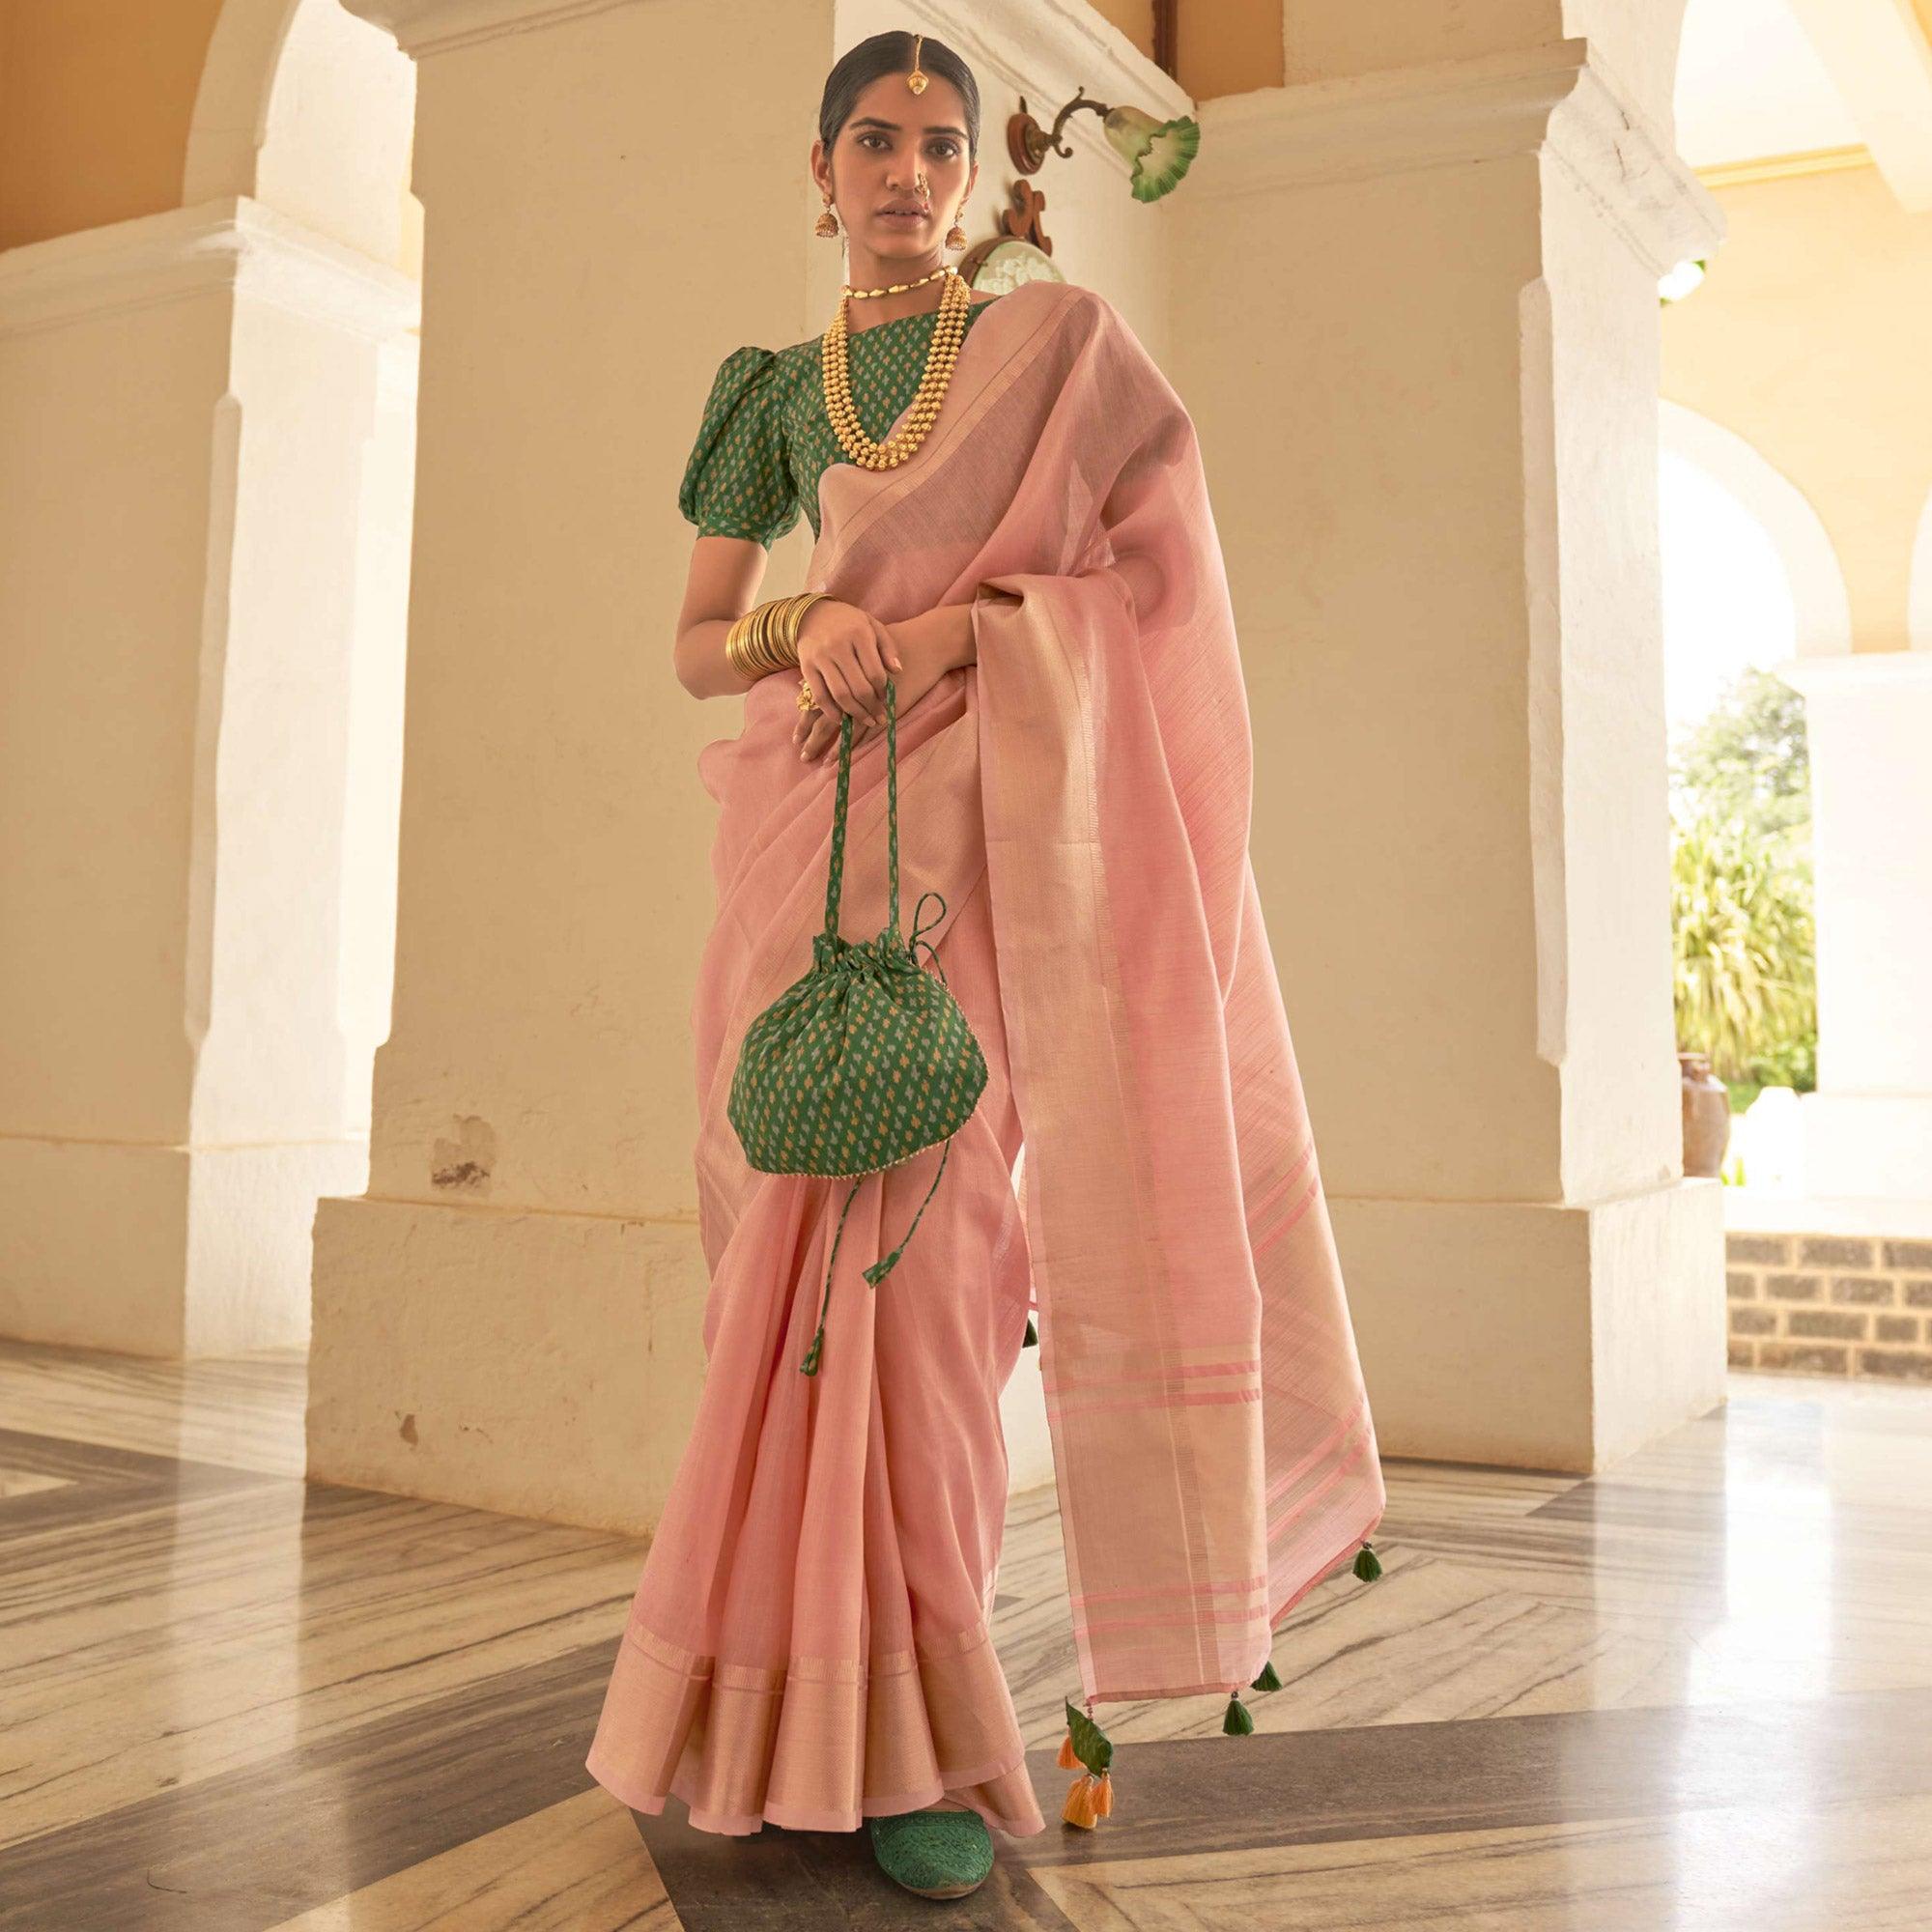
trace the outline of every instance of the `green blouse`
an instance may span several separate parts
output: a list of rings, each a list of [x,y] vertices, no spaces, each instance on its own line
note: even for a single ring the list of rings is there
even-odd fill
[[[824,411],[819,338],[815,336],[777,352],[750,344],[730,352],[718,368],[679,489],[679,509],[700,533],[754,539],[766,547],[794,526],[803,508],[816,536],[819,528],[818,481],[832,462],[849,462]],[[937,311],[898,318],[853,332],[848,336],[848,363],[854,404],[864,430],[875,440],[882,437],[915,395],[923,374]],[[968,333],[991,300],[973,303],[964,323]]]

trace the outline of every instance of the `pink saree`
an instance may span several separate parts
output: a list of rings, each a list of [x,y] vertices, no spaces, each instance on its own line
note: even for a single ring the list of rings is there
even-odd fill
[[[1011,1834],[1042,1830],[1009,1690],[989,1635],[1008,1483],[997,1404],[1036,1300],[1077,1662],[1086,1702],[1229,1692],[1260,1672],[1281,1616],[1370,1535],[1384,1507],[1379,1464],[1302,1093],[1248,856],[1252,743],[1232,611],[1192,423],[1119,313],[1091,290],[1034,282],[999,298],[966,336],[942,414],[916,456],[893,471],[829,467],[808,582],[895,622],[940,604],[971,602],[978,663],[947,675],[898,718],[901,909],[937,890],[948,913],[931,939],[988,1060],[989,1081],[902,1261],[875,1291],[860,1271],[901,1236],[941,1154],[933,1149],[862,1184],[839,1245],[820,1375],[801,1375],[844,1181],[752,1172],[724,1114],[737,1047],[753,1018],[804,971],[822,910],[837,757],[804,764],[790,746],[795,678],[770,676],[747,694],[742,733],[704,748],[698,769],[721,810],[713,862],[719,902],[694,1006],[701,1127],[695,1158],[710,1283],[700,1410],[644,1568],[588,1762],[597,1779],[640,1811],[679,1796],[701,1830],[842,1829],[951,1796]],[[869,938],[887,920],[884,735],[854,749],[841,930]]]

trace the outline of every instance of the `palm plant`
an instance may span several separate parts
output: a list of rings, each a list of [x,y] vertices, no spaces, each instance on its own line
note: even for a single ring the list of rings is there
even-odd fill
[[[1719,1078],[1740,1082],[1815,1029],[1814,938],[1808,872],[1784,840],[1762,837],[1747,821],[1701,815],[1677,827],[1672,868],[1675,1013],[1680,1048],[1705,1053]]]

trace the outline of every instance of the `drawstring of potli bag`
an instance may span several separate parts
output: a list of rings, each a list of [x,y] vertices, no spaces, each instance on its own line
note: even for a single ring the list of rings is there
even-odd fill
[[[845,1218],[865,1176],[854,1181],[841,1212],[829,1258],[825,1286],[818,1324],[800,1370],[807,1375],[816,1375],[822,1357],[834,1267]],[[868,1283],[874,1287],[890,1273],[901,1258],[943,1175],[950,1153],[951,1136],[943,1146],[941,1159],[925,1196],[900,1242],[890,1253],[866,1267],[863,1271]]]
[[[800,1368],[803,1374],[816,1375],[822,1358],[834,1270],[844,1221],[865,1176],[855,1179],[841,1211],[830,1253],[818,1324]],[[876,1287],[897,1264],[938,1185],[950,1156],[951,1136],[947,1137],[935,1175],[904,1236],[893,1250],[863,1269],[869,1286]],[[921,913],[928,897],[940,902],[931,923],[935,925],[946,914],[944,895],[929,889],[916,904],[913,931],[906,948],[917,968],[917,950],[923,944],[944,984],[947,978],[933,944],[924,938]],[[889,787],[891,898],[893,923],[896,923],[898,871],[895,783]],[[829,918],[836,932],[836,899]],[[889,762],[889,780],[894,776]]]

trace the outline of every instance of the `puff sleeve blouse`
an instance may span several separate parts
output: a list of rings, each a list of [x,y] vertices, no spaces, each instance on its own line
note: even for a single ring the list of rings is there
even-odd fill
[[[718,367],[680,485],[678,508],[698,533],[749,538],[768,547],[805,516],[817,534],[819,478],[830,463],[850,461],[838,441],[824,405],[818,336],[775,352],[751,344],[730,351]],[[912,401],[922,381],[936,317],[927,312],[870,326],[849,337],[848,357],[854,404],[867,434],[881,439]],[[992,301],[977,301],[966,316],[967,334]]]

